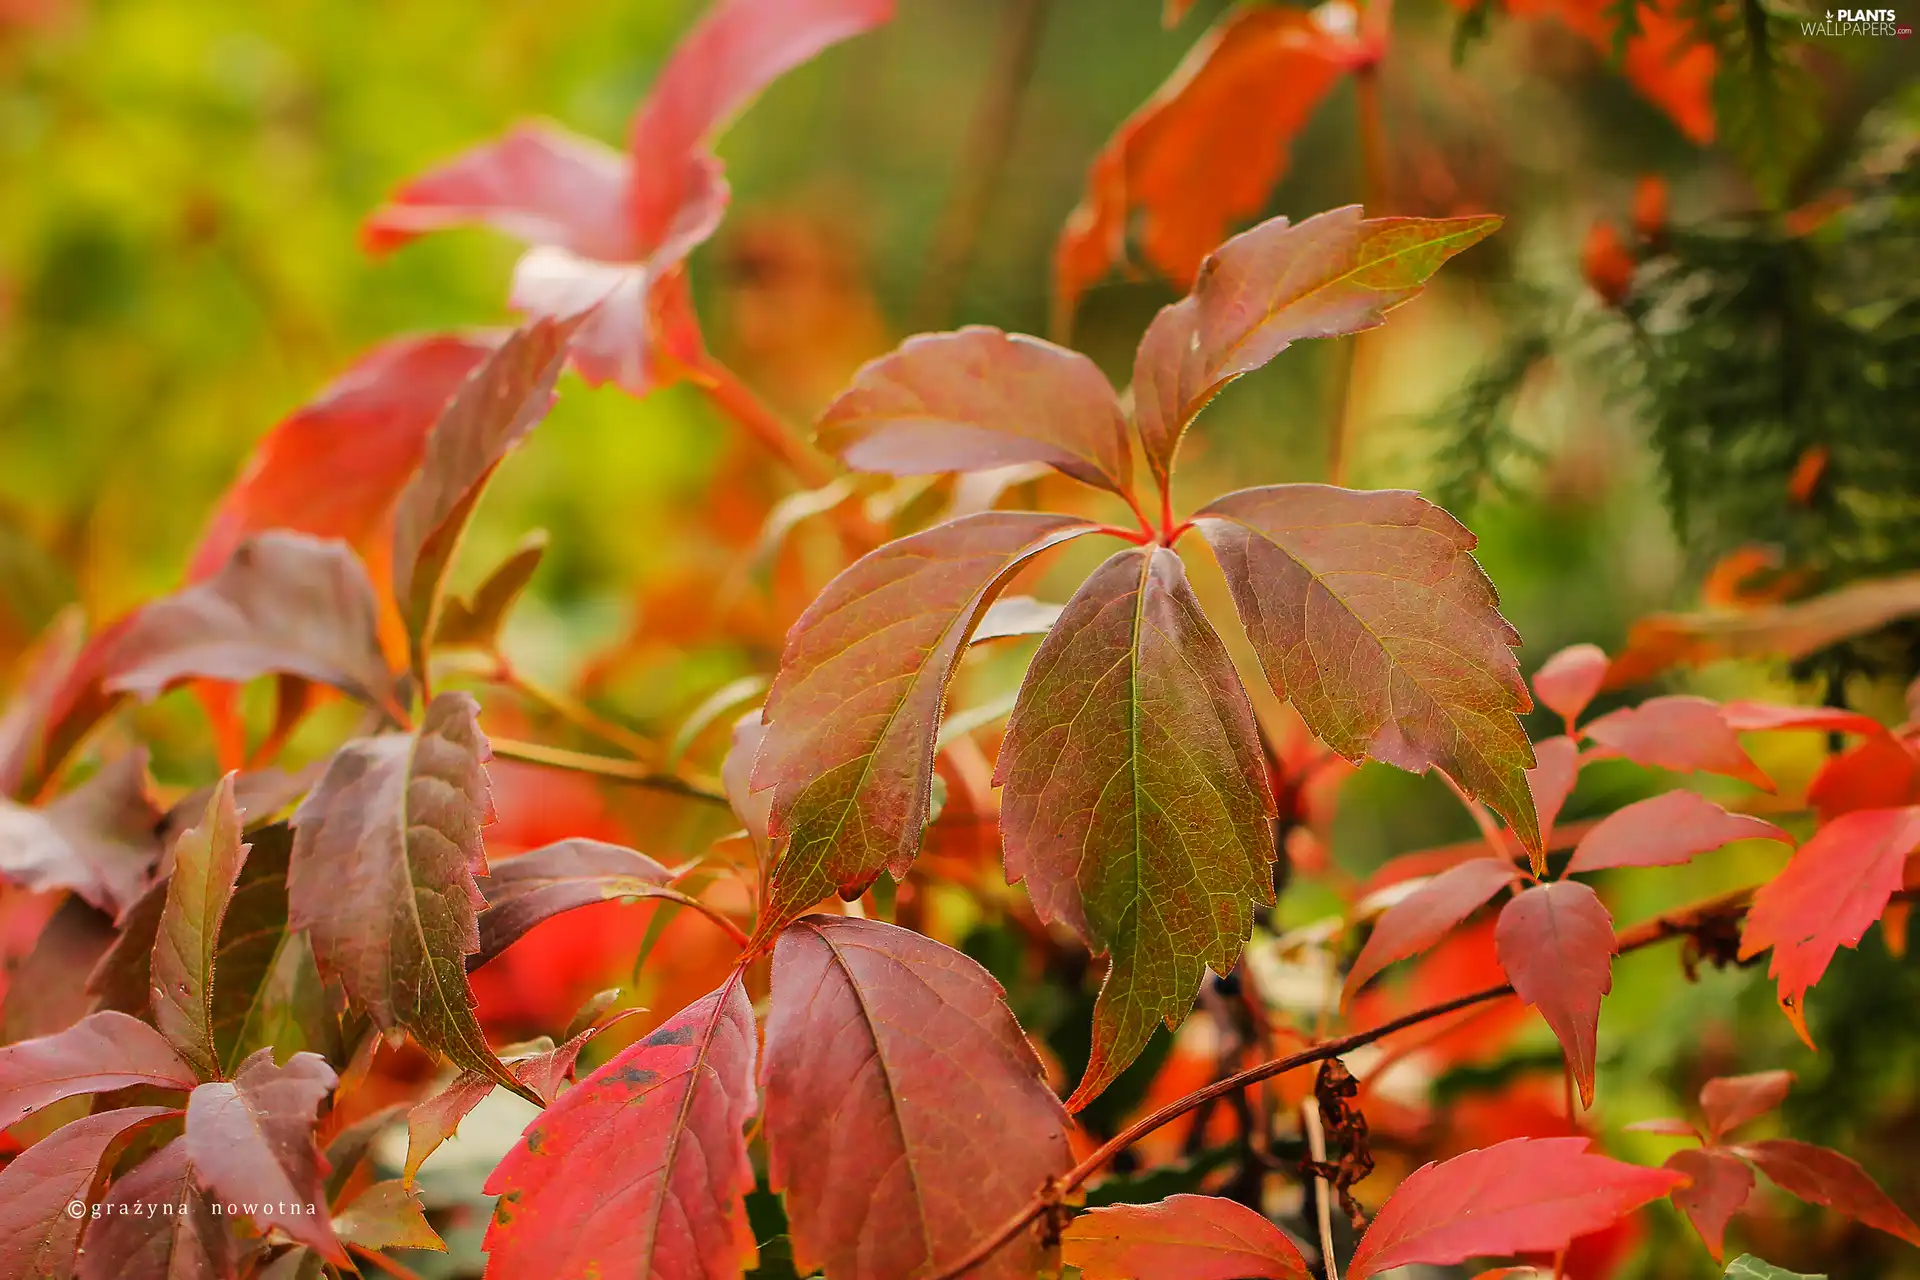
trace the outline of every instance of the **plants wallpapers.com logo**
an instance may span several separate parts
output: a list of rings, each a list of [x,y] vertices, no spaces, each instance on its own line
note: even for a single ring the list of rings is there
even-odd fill
[[[1894,9],[1843,9],[1826,10],[1823,21],[1802,21],[1801,26],[1803,35],[1828,37],[1864,36],[1908,38],[1912,33],[1911,26],[1902,23]]]

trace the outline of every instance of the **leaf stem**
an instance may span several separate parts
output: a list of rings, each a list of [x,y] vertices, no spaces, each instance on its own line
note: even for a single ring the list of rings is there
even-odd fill
[[[726,795],[674,774],[657,771],[640,762],[504,738],[489,738],[493,753],[498,758],[588,774],[681,796],[721,807],[729,807]]]
[[[1137,545],[1149,545],[1156,541],[1156,536],[1150,529],[1143,531],[1110,524],[1101,524],[1094,527],[1096,532],[1104,533]]]

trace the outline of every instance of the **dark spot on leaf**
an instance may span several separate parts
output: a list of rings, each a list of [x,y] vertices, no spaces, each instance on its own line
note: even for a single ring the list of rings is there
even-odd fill
[[[652,1046],[679,1046],[692,1044],[695,1037],[693,1026],[688,1025],[662,1028],[647,1037],[645,1043]]]
[[[619,1073],[618,1078],[621,1082],[638,1088],[648,1086],[659,1078],[658,1072],[636,1065],[628,1065]]]

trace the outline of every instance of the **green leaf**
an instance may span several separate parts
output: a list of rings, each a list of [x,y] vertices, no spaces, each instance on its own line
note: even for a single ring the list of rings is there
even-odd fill
[[[228,773],[217,786],[198,826],[186,832],[174,846],[174,864],[151,958],[152,1009],[155,1023],[204,1080],[223,1077],[214,1029],[214,997],[217,951],[223,922],[249,849],[241,840],[241,818],[234,801],[234,774]]]
[[[306,936],[289,928],[288,875],[294,835],[284,821],[255,831],[221,929],[213,1001],[213,1030],[223,1069],[229,1073],[260,1047],[273,1047],[281,1058],[299,1051],[312,1051],[335,1062],[342,1056],[339,1028]]]
[[[1272,902],[1273,805],[1252,710],[1225,648],[1202,612],[1177,555],[1164,547],[1142,547],[1115,554],[1082,585],[1037,653],[1022,686],[995,775],[1004,789],[1002,824],[1009,880],[1024,881],[1041,917],[1068,925],[1111,962],[1094,1011],[1093,1048],[1085,1075],[1068,1106],[1076,1110],[1101,1092],[1139,1052],[1160,1020],[1176,1025],[1189,1010],[1206,968],[1230,971],[1251,928],[1252,906]]]
[[[1541,847],[1538,818],[1525,775],[1535,759],[1518,715],[1532,705],[1512,650],[1521,638],[1499,613],[1497,592],[1470,553],[1477,540],[1446,512],[1408,491],[1350,491],[1325,485],[1299,484],[1238,491],[1197,512],[1195,522],[1219,559],[1249,638],[1276,695],[1290,700],[1316,735],[1349,760],[1369,756],[1417,773],[1437,766],[1502,815],[1530,851]]]
[[[336,978],[383,1032],[402,1027],[464,1069],[478,1071],[537,1104],[538,1100],[491,1054],[477,1020],[464,957],[478,950],[477,912],[485,904],[474,879],[487,870],[479,829],[492,815],[484,764],[490,753],[477,724],[478,704],[464,692],[434,698],[418,731],[357,739],[337,751],[320,783],[296,811],[288,885],[291,928],[306,931],[322,974]]]
[[[1741,1255],[1730,1262],[1724,1274],[1727,1280],[1827,1280],[1825,1273],[1815,1274],[1791,1272],[1750,1255]]]
[[[902,877],[916,855],[928,817],[935,743],[948,685],[970,636],[1000,588],[1028,558],[1094,527],[1070,516],[990,511],[962,518],[886,545],[864,557],[833,580],[790,630],[780,670],[763,712],[766,726],[752,775],[752,790],[774,790],[769,827],[776,851],[759,937],[764,939],[833,893],[856,898],[885,868]]]

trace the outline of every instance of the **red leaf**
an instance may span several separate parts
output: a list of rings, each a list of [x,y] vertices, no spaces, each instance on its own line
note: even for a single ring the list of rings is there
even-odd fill
[[[1348,975],[1342,993],[1343,1004],[1371,978],[1392,963],[1427,950],[1501,890],[1520,878],[1520,870],[1508,861],[1478,857],[1462,863],[1430,879],[1413,893],[1397,902],[1382,915]]]
[[[625,898],[660,898],[691,904],[692,899],[672,888],[673,873],[652,858],[628,848],[596,840],[580,838],[560,841],[498,862],[478,887],[489,904],[478,918],[479,948],[466,960],[469,970],[486,963],[543,921],[581,906]]]
[[[1577,1082],[1584,1105],[1591,1106],[1593,1098],[1597,1026],[1602,998],[1612,990],[1611,963],[1616,947],[1611,917],[1593,890],[1577,881],[1561,881],[1529,887],[1507,904],[1499,916],[1495,937],[1500,962],[1521,999],[1538,1008],[1560,1041]]]
[[[1023,1206],[1042,1184],[1071,1165],[1064,1110],[1044,1082],[1041,1064],[1008,1009],[1000,985],[971,959],[916,933],[879,922],[811,915],[785,929],[776,946],[763,1072],[770,1183],[785,1196],[797,1268],[804,1274],[823,1267],[838,1280],[881,1280],[938,1271]],[[1033,1276],[1043,1262],[1039,1241],[1030,1233],[1007,1245],[971,1274],[1013,1280]]]
[[[1447,513],[1409,491],[1359,492],[1310,483],[1242,490],[1214,500],[1195,519],[1222,566],[1243,624],[1276,695],[1290,699],[1310,728],[1334,750],[1354,761],[1366,755],[1417,773],[1438,766],[1501,813],[1530,850],[1542,847],[1535,808],[1523,773],[1535,760],[1517,715],[1532,705],[1512,652],[1520,637],[1498,612],[1496,591],[1471,554],[1477,539]]]
[[[1147,328],[1136,351],[1132,376],[1134,423],[1142,443],[1144,456],[1160,490],[1166,493],[1179,445],[1189,424],[1220,387],[1207,381],[1197,340],[1198,303],[1190,296],[1161,308]]]
[[[1608,660],[1603,650],[1593,644],[1577,644],[1560,650],[1546,660],[1533,677],[1533,689],[1540,702],[1560,715],[1571,732],[1578,718],[1601,688],[1607,670]]]
[[[233,1233],[213,1209],[187,1154],[185,1141],[175,1139],[116,1181],[102,1207],[102,1216],[87,1229],[76,1280],[230,1280],[238,1274],[239,1250]]]
[[[312,1136],[320,1105],[331,1093],[338,1077],[319,1055],[302,1051],[291,1056],[284,1067],[274,1065],[272,1048],[261,1048],[242,1063],[231,1082],[201,1083],[188,1100],[184,1151],[215,1198],[256,1206],[248,1211],[263,1230],[273,1226],[337,1264],[348,1265],[348,1257],[332,1231],[324,1185],[326,1164]]]
[[[0,877],[31,891],[70,889],[90,904],[119,917],[141,897],[162,851],[156,832],[162,815],[149,797],[146,772],[147,752],[143,746],[109,763],[76,788],[38,811],[0,798]]]
[[[221,1077],[221,1055],[215,1036],[214,977],[221,928],[250,846],[242,842],[241,818],[234,801],[234,774],[223,777],[209,801],[199,825],[183,834],[173,847],[174,863],[150,961],[151,1003],[155,1023],[204,1080]]]
[[[77,605],[62,610],[35,641],[29,653],[16,664],[18,677],[0,714],[0,800],[15,795],[24,779],[39,768],[42,741],[49,729],[48,715],[65,694],[67,683],[85,649],[84,619]]]
[[[1868,737],[1857,746],[1826,759],[1808,787],[1807,798],[1824,823],[1855,810],[1900,807],[1920,802],[1920,756],[1910,740],[1884,734]]]
[[[976,325],[953,332],[915,335],[892,352],[867,363],[820,417],[819,444],[855,470],[905,475],[984,470],[1024,463],[1046,463],[1085,483],[1125,495],[1131,480],[1125,417],[1115,393],[1097,366],[1085,356],[1036,338]]]
[[[1699,1099],[1712,1139],[1716,1141],[1730,1131],[1776,1108],[1786,1097],[1795,1078],[1792,1072],[1783,1069],[1737,1076],[1712,1078],[1702,1088]]]
[[[876,549],[835,578],[792,627],[765,710],[766,731],[753,766],[752,788],[773,791],[769,828],[777,850],[759,933],[763,940],[834,892],[854,898],[886,868],[902,878],[918,850],[929,809],[935,740],[947,690],[967,640],[992,598],[1029,557],[1093,528],[1074,517],[989,511],[959,519]]]
[[[159,1106],[110,1110],[75,1120],[33,1145],[0,1170],[0,1274],[12,1280],[70,1280],[79,1261],[78,1253],[84,1221],[68,1213],[69,1203],[97,1204],[113,1159],[141,1129],[179,1113]]]
[[[1001,824],[1008,880],[1024,883],[1041,918],[1065,924],[1111,960],[1096,1005],[1089,1067],[1068,1105],[1076,1110],[1104,1089],[1145,1045],[1158,1021],[1175,1024],[1189,1012],[1206,968],[1228,973],[1251,929],[1253,904],[1272,902],[1273,804],[1252,710],[1227,651],[1201,611],[1177,554],[1162,546],[1121,551],[1096,570],[1074,595],[1033,659],[1021,686],[994,776],[1004,786]]]
[[[1740,958],[1744,960],[1773,947],[1769,975],[1778,980],[1780,1004],[1804,1040],[1809,1039],[1804,1020],[1804,993],[1822,977],[1839,946],[1856,947],[1868,927],[1883,913],[1892,894],[1901,886],[1904,861],[1920,844],[1920,806],[1896,809],[1864,810],[1841,816],[1818,831],[1795,854],[1785,869],[1756,893],[1741,937]]]
[[[1236,1280],[1258,1277],[1268,1280],[1309,1280],[1310,1273],[1299,1249],[1288,1236],[1259,1213],[1239,1203],[1214,1196],[1178,1194],[1152,1204],[1122,1204],[1092,1209],[1075,1218],[1061,1237],[1062,1262],[1079,1268],[1086,1280]]]
[[[1518,1138],[1423,1167],[1407,1178],[1389,1198],[1363,1238],[1347,1272],[1350,1280],[1361,1280],[1392,1268],[1417,1263],[1447,1265],[1477,1257],[1560,1251],[1575,1237],[1603,1230],[1639,1206],[1664,1196],[1683,1179],[1670,1171],[1646,1169],[1587,1152],[1587,1137],[1536,1139]]]
[[[146,1023],[121,1012],[104,1011],[89,1015],[64,1031],[0,1048],[0,1127],[11,1126],[31,1113],[61,1099],[83,1094],[102,1093],[144,1084],[167,1089],[191,1090],[197,1081],[192,1068],[180,1058],[166,1038]]]
[[[1611,867],[1676,865],[1740,839],[1768,839],[1791,845],[1791,836],[1770,823],[1751,816],[1735,814],[1691,791],[1674,790],[1630,804],[1605,818],[1581,840],[1566,870],[1568,874]]]
[[[1543,849],[1552,846],[1555,825],[1566,800],[1577,784],[1580,767],[1578,743],[1566,735],[1559,735],[1534,744],[1536,764],[1526,772],[1527,784],[1534,801]],[[1536,863],[1536,872],[1542,870],[1544,863]]]
[[[1343,33],[1329,17],[1333,9],[1309,14],[1292,8],[1238,8],[1201,38],[1161,88],[1119,128],[1090,167],[1085,195],[1066,223],[1055,250],[1056,306],[1069,318],[1081,293],[1125,260],[1129,223],[1138,222],[1141,247],[1150,266],[1179,285],[1189,284],[1204,257],[1225,238],[1234,222],[1260,213],[1287,167],[1289,144],[1345,72],[1379,57],[1380,42]]]
[[[1878,1185],[1859,1164],[1837,1151],[1784,1138],[1739,1145],[1730,1149],[1749,1160],[1782,1189],[1807,1202],[1826,1207],[1920,1247],[1920,1228]]]
[[[1887,729],[1872,717],[1842,708],[1815,707],[1736,700],[1725,703],[1721,708],[1724,718],[1733,729],[1740,732],[1799,729],[1836,733],[1853,733],[1876,737],[1886,737]]]
[[[1664,1166],[1692,1180],[1690,1186],[1675,1188],[1671,1193],[1672,1202],[1686,1215],[1717,1264],[1723,1260],[1725,1230],[1731,1218],[1746,1204],[1755,1184],[1753,1173],[1738,1157],[1716,1148],[1680,1150],[1669,1157]]]
[[[1707,699],[1686,694],[1653,697],[1635,707],[1619,709],[1591,723],[1584,732],[1593,743],[1610,749],[1639,764],[1682,772],[1707,771],[1737,778],[1770,792],[1776,788],[1742,748],[1721,706]]]
[[[485,1183],[485,1193],[500,1196],[483,1245],[490,1257],[488,1270],[503,1275],[614,1275],[734,1279],[751,1263],[755,1252],[742,1197],[755,1184],[742,1129],[755,1110],[754,1069],[757,1043],[753,1014],[736,972],[719,990],[689,1006],[571,1089],[534,1121]],[[582,1177],[581,1170],[618,1171],[614,1178]]]

